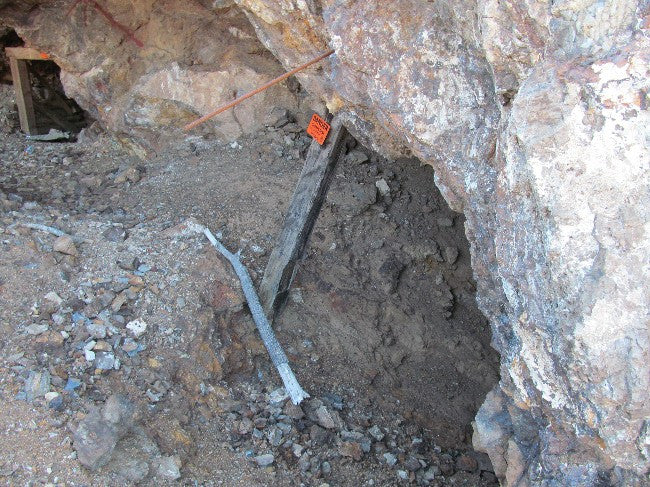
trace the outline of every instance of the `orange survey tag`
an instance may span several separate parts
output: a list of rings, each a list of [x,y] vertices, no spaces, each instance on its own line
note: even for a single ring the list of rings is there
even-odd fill
[[[44,52],[40,52],[40,55],[41,59],[46,60],[47,60],[51,57],[46,53]]]
[[[320,145],[323,145],[330,130],[330,125],[326,121],[316,114],[314,114],[307,128],[307,133],[313,137]]]

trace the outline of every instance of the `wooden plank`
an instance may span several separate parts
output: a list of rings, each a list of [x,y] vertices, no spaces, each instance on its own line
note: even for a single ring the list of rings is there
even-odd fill
[[[49,60],[49,55],[38,50],[33,48],[21,47],[6,47],[5,51],[8,57],[13,57],[17,59],[30,60]]]
[[[11,71],[16,98],[16,102],[18,109],[21,128],[24,133],[34,136],[37,132],[35,115],[31,91],[30,80],[26,61],[13,57],[9,57]]]
[[[284,302],[294,276],[296,265],[302,254],[324,201],[346,133],[341,121],[338,117],[334,117],[328,138],[322,147],[315,140],[311,143],[304,166],[294,192],[279,239],[269,258],[260,287],[260,296],[263,308],[270,322]]]

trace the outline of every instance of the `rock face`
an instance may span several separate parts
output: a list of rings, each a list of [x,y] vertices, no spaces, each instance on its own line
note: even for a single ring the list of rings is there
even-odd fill
[[[101,4],[105,11],[130,30],[143,47],[139,47],[90,4],[80,3],[70,12],[71,2],[64,7],[58,2],[4,2],[0,7],[0,17],[15,29],[26,42],[49,54],[62,69],[61,79],[67,94],[72,97],[94,118],[112,132],[131,135],[129,140],[138,142],[144,149],[157,147],[158,138],[164,140],[176,129],[238,96],[251,90],[283,72],[281,66],[260,43],[245,16],[229,2],[208,2],[167,0],[163,2],[110,0]],[[271,89],[207,124],[206,129],[230,140],[257,130],[263,125],[264,117],[276,105],[297,112],[303,98],[290,91],[285,83]],[[32,4],[32,10],[26,9],[26,4]]]
[[[648,302],[648,121],[648,12],[637,2],[505,2],[499,1],[433,2],[399,1],[372,2],[239,0],[264,42],[287,66],[331,45],[338,52],[323,71],[298,76],[303,86],[327,100],[329,108],[343,113],[354,134],[384,152],[401,153],[404,145],[436,169],[438,184],[452,208],[465,212],[480,305],[493,324],[494,344],[502,356],[502,382],[488,397],[475,422],[475,444],[489,454],[504,485],[584,485],[606,481],[621,484],[640,482],[648,466],[648,341],[647,324]]]
[[[650,164],[648,153],[650,14],[647,2],[627,0],[598,1],[412,0],[370,2],[358,0],[236,0],[254,27],[259,39],[288,68],[296,65],[331,47],[337,54],[297,77],[306,89],[344,117],[348,129],[363,142],[393,156],[411,152],[435,168],[437,184],[452,208],[465,213],[480,306],[491,322],[495,346],[501,354],[501,382],[488,396],[476,419],[474,442],[489,454],[503,485],[641,485],[647,472],[650,441],[648,316]],[[20,34],[53,55],[64,69],[63,82],[71,95],[113,130],[147,133],[206,110],[234,93],[227,91],[232,79],[253,78],[262,68],[265,75],[278,69],[262,51],[238,11],[220,1],[212,11],[195,2],[108,2],[107,7],[148,45],[141,51],[90,11],[88,28],[82,29],[79,12],[64,21],[63,11],[44,5],[27,15],[7,6],[0,12],[15,24]],[[240,133],[238,110],[215,126],[225,136]],[[284,91],[268,93],[275,103],[296,101]],[[220,83],[225,93],[212,100],[206,93]]]

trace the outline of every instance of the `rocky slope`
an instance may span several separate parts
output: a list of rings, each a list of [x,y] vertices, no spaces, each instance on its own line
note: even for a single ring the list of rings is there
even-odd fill
[[[294,66],[331,46],[337,53],[317,68],[298,76],[303,87],[345,118],[347,127],[362,141],[392,156],[412,153],[435,168],[437,184],[453,209],[465,213],[480,306],[491,321],[494,345],[501,354],[501,382],[488,396],[476,419],[475,444],[489,453],[503,485],[589,485],[606,482],[622,485],[642,484],[648,469],[648,289],[648,173],[649,7],[645,1],[471,1],[237,0],[264,45],[287,67]],[[255,44],[248,34],[190,35],[179,18],[207,22],[196,3],[170,2],[166,10],[141,0],[133,3],[132,28],[155,47],[147,61],[162,72],[132,67],[124,60],[114,69],[114,57],[139,58],[143,55],[114,31],[65,29],[55,34],[41,7],[26,15],[24,7],[3,7],[20,33],[40,48],[51,51],[67,72],[82,73],[63,80],[70,93],[111,127],[159,129],[166,124],[162,115],[139,125],[137,98],[109,114],[101,107],[118,107],[125,86],[146,87],[143,96],[150,99],[147,112],[164,114],[171,98],[175,109],[191,102],[155,91],[184,92],[193,69],[187,61],[201,51],[197,45],[212,42],[225,46]],[[191,53],[168,45],[187,44],[188,36],[195,40]],[[73,39],[84,35],[88,50],[77,51]],[[247,32],[236,9],[221,18],[237,18],[240,31]],[[194,110],[205,111],[207,103],[194,102]],[[107,2],[116,13],[124,2]],[[216,13],[228,2],[217,2]],[[105,25],[100,17],[92,25]]]

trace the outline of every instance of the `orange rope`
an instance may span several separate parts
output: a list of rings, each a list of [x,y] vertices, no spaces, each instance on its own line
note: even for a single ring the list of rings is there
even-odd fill
[[[260,87],[250,92],[239,97],[233,101],[213,111],[186,125],[183,130],[187,131],[195,127],[213,117],[235,106],[244,100],[253,96],[265,90],[302,70],[333,54],[335,51],[332,49],[320,55],[308,62],[272,80]]]

